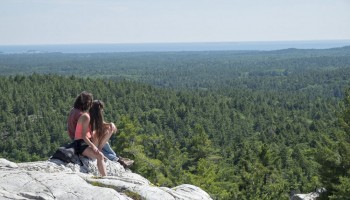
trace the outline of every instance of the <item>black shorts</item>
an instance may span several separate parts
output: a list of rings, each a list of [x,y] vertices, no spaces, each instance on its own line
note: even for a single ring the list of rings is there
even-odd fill
[[[85,149],[89,147],[89,145],[85,143],[86,142],[82,139],[78,139],[80,140],[75,140],[74,143],[74,148],[76,152],[78,155],[82,155],[82,154],[85,150]]]

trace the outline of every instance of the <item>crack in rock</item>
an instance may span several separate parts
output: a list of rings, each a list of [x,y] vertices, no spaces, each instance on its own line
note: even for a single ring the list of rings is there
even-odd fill
[[[38,194],[26,193],[19,193],[20,196],[21,194],[21,196],[29,199],[42,200],[46,200],[46,198],[41,196],[36,195]]]
[[[56,199],[55,195],[53,193],[50,188],[34,177],[32,176],[31,175],[28,171],[27,174],[30,178],[32,178],[33,179],[48,190],[45,190],[50,193],[49,195],[54,199]]]

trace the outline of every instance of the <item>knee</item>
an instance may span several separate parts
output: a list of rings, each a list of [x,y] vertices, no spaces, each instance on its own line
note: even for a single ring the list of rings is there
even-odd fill
[[[117,129],[114,123],[111,123],[108,129],[109,134],[111,135],[116,132],[117,132]]]
[[[107,135],[110,137],[113,133],[113,132],[110,128],[107,132]]]

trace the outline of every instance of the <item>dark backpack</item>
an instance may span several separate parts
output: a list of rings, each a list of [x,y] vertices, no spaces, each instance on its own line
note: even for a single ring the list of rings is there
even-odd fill
[[[75,146],[75,142],[68,144],[64,146],[58,148],[54,154],[52,155],[50,159],[58,159],[64,162],[69,163],[77,163],[77,159],[78,160],[80,161],[80,165],[83,165],[77,154],[76,154],[74,146]]]

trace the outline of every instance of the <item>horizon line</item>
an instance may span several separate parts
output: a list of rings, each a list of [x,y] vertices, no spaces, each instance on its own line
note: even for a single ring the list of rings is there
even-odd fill
[[[102,43],[95,42],[79,43],[48,43],[42,44],[38,43],[18,44],[0,44],[0,46],[44,46],[63,45],[61,46],[70,45],[149,45],[174,44],[172,45],[181,44],[217,44],[232,43],[230,44],[238,43],[236,44],[243,43],[286,43],[293,42],[297,43],[308,42],[350,42],[350,39],[328,39],[320,40],[322,39],[319,39],[315,40],[270,40],[262,41],[264,40],[248,41],[204,41],[198,42],[200,41],[192,42],[133,42],[117,43],[113,42],[109,43],[100,42]]]

